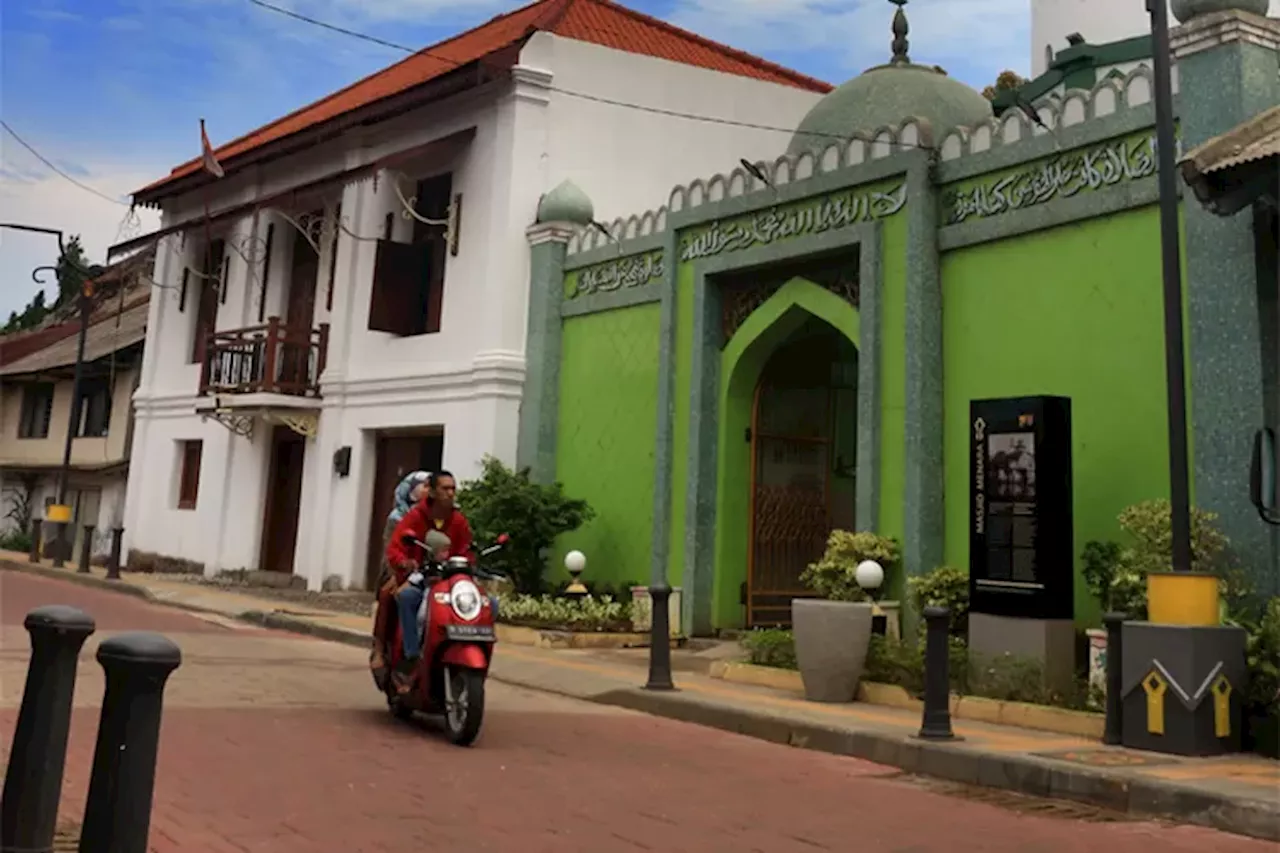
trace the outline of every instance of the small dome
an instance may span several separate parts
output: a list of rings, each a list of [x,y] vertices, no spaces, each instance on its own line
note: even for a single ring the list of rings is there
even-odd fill
[[[851,139],[857,133],[869,133],[885,126],[896,125],[911,117],[927,120],[936,136],[959,126],[972,126],[992,117],[991,103],[979,92],[947,75],[940,68],[911,63],[907,51],[908,26],[902,1],[893,21],[893,55],[890,63],[872,68],[823,97],[802,120],[786,152],[793,156],[804,151],[824,147],[834,141]]]
[[[594,218],[594,207],[589,197],[573,182],[567,179],[542,197],[537,208],[536,222],[540,224],[554,222],[565,222],[583,226],[590,225]]]

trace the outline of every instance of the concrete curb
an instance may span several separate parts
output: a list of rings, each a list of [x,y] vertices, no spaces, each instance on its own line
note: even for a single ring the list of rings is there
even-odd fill
[[[15,562],[10,560],[1,560],[0,569],[35,575],[51,579],[67,581],[99,589],[116,592],[140,598],[164,603],[155,598],[150,590],[121,580],[109,580],[90,574],[81,574],[77,572],[46,567],[42,565]]]
[[[1039,797],[1072,800],[1143,818],[1167,818],[1270,841],[1280,841],[1280,804],[1210,793],[1174,782],[1110,773],[1104,770],[1024,755],[1006,756],[967,747],[962,741],[939,742],[875,732],[855,732],[760,712],[729,707],[676,692],[654,692],[637,688],[612,692],[594,697],[593,701],[714,728],[780,744],[864,759],[911,773]]]
[[[727,731],[770,742],[863,759],[920,775],[1039,797],[1071,800],[1142,818],[1164,818],[1280,843],[1280,803],[1210,793],[1174,782],[1127,775],[1025,755],[1009,756],[990,753],[966,746],[963,741],[939,742],[875,732],[855,732],[767,713],[725,706],[678,692],[658,692],[636,688],[591,695],[569,692],[522,679],[490,675],[497,682],[622,708]],[[68,581],[141,598],[163,606],[232,618],[259,627],[360,647],[371,642],[365,633],[282,614],[255,610],[230,613],[159,598],[142,586],[5,560],[0,568]]]

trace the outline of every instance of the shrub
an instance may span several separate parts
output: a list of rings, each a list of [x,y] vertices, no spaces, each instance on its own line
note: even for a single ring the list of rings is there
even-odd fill
[[[866,681],[900,686],[917,699],[922,696],[924,687],[924,643],[913,646],[893,638],[873,634],[869,647],[864,677]],[[963,640],[952,636],[949,647],[949,678],[951,691],[964,696],[968,691],[968,650]]]
[[[1100,584],[1094,595],[1107,591],[1105,608],[1121,612],[1136,620],[1144,620],[1147,614],[1147,574],[1171,571],[1171,503],[1167,500],[1152,500],[1129,506],[1118,517],[1121,528],[1130,538],[1122,547],[1106,543],[1089,543],[1081,557],[1085,561],[1086,581]],[[1225,608],[1233,609],[1248,598],[1251,589],[1244,575],[1230,560],[1229,539],[1216,527],[1217,514],[1193,508],[1191,513],[1192,571],[1216,574],[1220,580]],[[1094,581],[1089,580],[1090,559],[1096,560]],[[1108,565],[1106,561],[1113,554],[1116,562]],[[1109,574],[1109,588],[1103,586]]]
[[[29,552],[32,543],[32,539],[29,533],[18,530],[13,530],[0,536],[0,551],[21,552]]]
[[[1113,588],[1120,563],[1122,550],[1119,544],[1111,541],[1092,541],[1085,544],[1081,556],[1082,572],[1086,585],[1104,613],[1112,609]]]
[[[499,620],[509,624],[540,628],[578,631],[609,632],[626,632],[631,630],[629,607],[609,597],[557,598],[547,595],[536,596],[517,594],[499,595]]]
[[[835,530],[830,533],[825,551],[820,561],[809,565],[800,576],[803,584],[826,599],[840,601],[862,601],[867,596],[855,580],[856,565],[866,560],[875,560],[887,571],[900,560],[899,546],[895,540],[870,532],[852,532]]]
[[[526,593],[542,592],[546,552],[558,536],[575,530],[595,516],[586,501],[565,497],[561,483],[546,485],[532,482],[528,468],[513,471],[496,458],[485,456],[480,479],[463,483],[458,493],[458,504],[468,519],[479,543],[491,542],[504,532],[511,536],[508,546],[486,560],[489,567],[510,576],[517,590]]]
[[[949,609],[950,633],[953,637],[967,638],[969,603],[969,577],[966,571],[950,566],[940,566],[927,574],[910,578],[908,582],[908,590],[915,613],[922,613],[924,608],[930,606],[941,606]]]
[[[1261,717],[1269,716],[1280,717],[1280,598],[1273,597],[1268,600],[1259,620],[1254,624],[1248,625],[1247,658],[1249,674],[1249,690],[1246,700],[1246,715]]]
[[[739,642],[748,655],[748,662],[755,665],[794,670],[798,668],[792,631],[781,629],[758,629],[749,632],[742,636]]]

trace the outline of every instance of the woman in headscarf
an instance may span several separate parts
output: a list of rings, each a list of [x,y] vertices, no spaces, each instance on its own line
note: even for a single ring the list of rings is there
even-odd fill
[[[379,580],[370,664],[375,680],[380,687],[384,687],[388,673],[386,658],[386,645],[391,639],[388,635],[388,619],[394,610],[395,576],[386,562],[385,553],[389,538],[404,515],[425,496],[431,473],[424,471],[414,471],[403,478],[396,488],[394,495],[394,505],[386,520],[383,533],[383,550],[382,569]]]

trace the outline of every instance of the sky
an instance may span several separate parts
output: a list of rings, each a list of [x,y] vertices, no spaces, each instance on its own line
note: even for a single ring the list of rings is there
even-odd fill
[[[54,173],[7,132],[0,129],[0,221],[39,225],[81,235],[90,260],[102,263],[109,245],[156,228],[159,217],[145,210],[129,218],[128,195],[199,153],[198,119],[204,118],[215,147],[402,58],[398,51],[322,29],[261,8],[246,0],[4,0],[0,20],[0,116],[25,142],[88,190]],[[888,58],[892,7],[886,0],[622,0],[631,7],[832,83],[839,83]],[[981,89],[1006,68],[1026,74],[1029,61],[1029,0],[910,0],[911,54],[916,61],[944,66],[950,75]],[[400,44],[424,47],[521,5],[529,0],[272,0],[302,14]],[[31,270],[57,260],[57,243],[52,237],[0,229],[0,323],[36,293]]]

